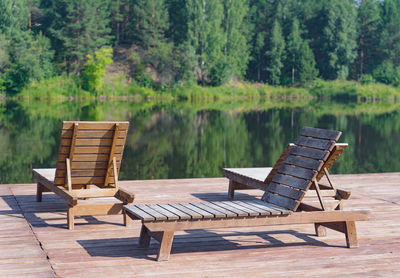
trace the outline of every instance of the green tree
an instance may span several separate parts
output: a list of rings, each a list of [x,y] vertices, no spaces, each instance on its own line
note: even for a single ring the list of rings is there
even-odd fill
[[[209,73],[223,58],[222,54],[223,42],[223,36],[222,21],[224,16],[223,11],[223,6],[220,1],[204,0],[188,0],[186,4],[188,15],[188,40],[191,47],[194,51],[196,59],[196,67],[195,72],[199,72],[199,80],[203,85],[207,82]]]
[[[111,30],[109,27],[110,13],[109,0],[50,0],[42,2],[42,8],[45,13],[43,20],[43,27],[45,34],[49,35],[53,43],[53,47],[56,51],[57,61],[62,64],[67,71],[79,74],[85,59],[86,55],[91,53],[105,45],[109,44]]]
[[[105,47],[97,51],[95,51],[95,55],[93,56],[89,54],[87,56],[87,61],[83,69],[81,76],[82,84],[82,88],[91,92],[98,92],[102,89],[105,75],[106,75],[106,67],[113,62],[112,57],[113,49],[110,47]]]
[[[321,39],[322,44],[319,50],[319,60],[317,60],[321,75],[326,79],[346,79],[349,73],[349,67],[353,62],[356,57],[356,49],[357,45],[356,40],[356,30],[357,16],[354,1],[348,0],[327,0],[323,2],[323,6],[321,12],[323,20],[320,24],[322,28],[321,33],[322,34]]]
[[[17,36],[19,32],[27,30],[28,28],[29,12],[27,2],[29,0],[0,0],[0,32],[4,33],[8,38],[15,36]]]
[[[299,71],[301,69],[300,64],[301,57],[301,53],[303,42],[301,35],[297,18],[294,18],[293,21],[291,31],[287,39],[286,47],[287,49],[286,54],[287,52],[286,67],[290,70],[291,78],[291,84],[293,85],[298,77],[295,76]]]
[[[283,67],[284,54],[285,44],[284,38],[283,38],[281,26],[277,20],[275,20],[272,30],[270,45],[268,51],[266,52],[266,56],[268,60],[267,70],[269,74],[269,82],[274,85],[280,84],[281,76],[281,71]]]
[[[380,11],[378,2],[374,0],[362,0],[358,9],[358,26],[359,30],[358,41],[358,57],[357,61],[358,67],[357,71],[360,79],[364,73],[370,73],[376,65],[379,51],[379,30],[381,22]]]
[[[383,59],[390,59],[395,66],[400,65],[400,0],[385,0],[383,3],[383,10],[382,15],[383,27],[381,33],[380,39],[381,43],[381,47],[383,54]]]
[[[246,16],[249,9],[247,0],[224,0],[224,15],[223,26],[225,38],[223,49],[223,53],[225,57],[225,62],[227,66],[229,73],[227,76],[228,80],[233,74],[242,77],[246,70],[249,58],[249,51],[247,39],[250,27],[247,21]]]
[[[316,64],[314,55],[307,41],[303,41],[302,45],[301,46],[300,61],[299,70],[299,81],[301,84],[305,84],[315,79],[318,75],[318,69],[316,68]]]

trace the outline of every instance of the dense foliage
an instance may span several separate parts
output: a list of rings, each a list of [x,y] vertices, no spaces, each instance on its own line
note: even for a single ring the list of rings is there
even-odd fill
[[[399,86],[400,82],[400,0],[204,0],[0,0],[0,94],[16,95],[29,83],[62,77],[75,81],[77,85],[91,92],[99,91],[100,86],[105,86],[101,80],[105,66],[112,60],[98,61],[102,49],[113,49],[113,60],[118,76],[124,76],[125,80],[138,86],[160,88],[177,84],[193,84],[217,86],[236,79],[280,85],[296,86],[306,84],[318,78],[325,80],[356,80],[364,83],[379,82]]]

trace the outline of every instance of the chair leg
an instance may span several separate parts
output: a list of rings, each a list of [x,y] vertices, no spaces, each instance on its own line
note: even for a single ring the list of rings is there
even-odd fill
[[[74,215],[73,206],[68,206],[67,211],[67,218],[68,228],[69,230],[73,230],[74,228]]]
[[[326,228],[320,224],[316,223],[314,224],[315,230],[315,232],[318,237],[322,237],[326,236],[327,232],[326,233]]]
[[[128,227],[131,226],[132,222],[132,220],[124,210],[123,212],[123,218],[124,226]]]
[[[143,225],[142,225],[140,234],[139,245],[141,248],[145,248],[149,247],[151,238],[150,231]]]
[[[345,229],[346,243],[348,248],[356,248],[358,247],[358,243],[356,229],[355,222],[353,221],[346,221],[345,224]]]
[[[163,231],[162,234],[161,242],[159,252],[157,257],[157,261],[165,261],[169,260],[171,250],[174,234],[174,232],[172,231]]]
[[[228,196],[228,198],[233,199],[234,197],[235,188],[234,183],[232,180],[229,180]]]
[[[44,187],[42,184],[38,183],[37,184],[37,188],[36,201],[38,202],[42,202],[42,195]]]

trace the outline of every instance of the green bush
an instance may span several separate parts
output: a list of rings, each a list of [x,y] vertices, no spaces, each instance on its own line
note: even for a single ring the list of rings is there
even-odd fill
[[[103,87],[104,82],[104,78],[106,74],[106,67],[113,62],[112,57],[113,53],[113,49],[110,47],[105,47],[95,52],[94,58],[91,54],[87,54],[87,60],[86,64],[83,69],[81,76],[81,80],[82,88],[90,92],[99,92]]]

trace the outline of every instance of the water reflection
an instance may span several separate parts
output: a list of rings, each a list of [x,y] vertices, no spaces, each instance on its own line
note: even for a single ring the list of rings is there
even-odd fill
[[[115,101],[103,102],[82,102],[72,101],[51,103],[35,102],[12,102],[0,103],[0,183],[21,183],[32,182],[31,169],[35,167],[55,167],[62,120],[129,120],[131,124],[126,145],[120,179],[153,179],[168,178],[213,177],[222,176],[221,167],[237,167],[268,166],[274,163],[288,143],[292,141],[304,125],[341,130],[343,134],[340,141],[349,143],[349,147],[332,169],[332,173],[355,173],[400,171],[400,127],[399,104],[369,104],[299,103],[219,103],[204,104],[149,102],[139,104]]]

